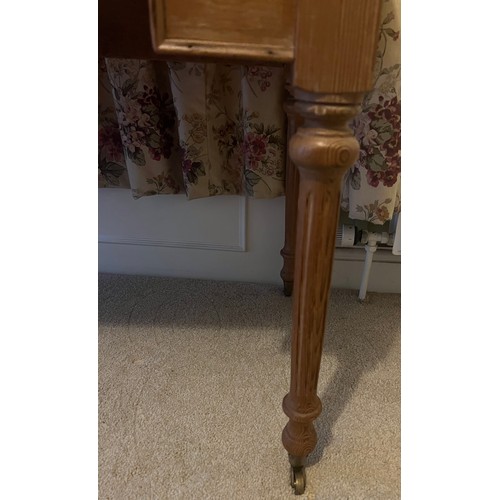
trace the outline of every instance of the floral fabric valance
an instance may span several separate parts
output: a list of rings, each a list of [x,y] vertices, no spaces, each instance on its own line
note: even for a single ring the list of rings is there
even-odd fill
[[[134,197],[185,192],[189,199],[226,194],[244,194],[261,199],[284,195],[286,140],[286,118],[283,108],[285,81],[285,68],[279,67],[207,64],[121,59],[99,60],[99,186],[130,188]],[[385,224],[400,207],[399,195],[401,159],[399,0],[385,0],[375,72],[375,89],[365,98],[362,113],[351,122],[353,130],[361,145],[360,158],[346,175],[341,205],[351,219],[363,220],[377,224]]]

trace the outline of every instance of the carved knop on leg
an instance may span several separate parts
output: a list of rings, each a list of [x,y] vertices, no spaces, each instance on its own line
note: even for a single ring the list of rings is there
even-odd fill
[[[359,112],[359,106],[355,104],[351,105],[331,103],[315,103],[296,101],[295,110],[303,116],[305,121],[303,126],[299,128],[292,138],[289,145],[290,158],[299,168],[302,172],[307,171],[311,173],[320,169],[321,175],[333,176],[338,174],[338,170],[344,172],[357,160],[359,153],[359,145],[346,123]]]
[[[290,420],[284,429],[282,435],[282,441],[285,448],[290,455],[298,457],[305,457],[314,450],[317,442],[317,436],[312,422],[321,412],[322,407],[321,402],[318,396],[308,399],[305,404],[301,404],[291,398],[290,393],[284,397],[282,406],[284,413],[288,416]]]

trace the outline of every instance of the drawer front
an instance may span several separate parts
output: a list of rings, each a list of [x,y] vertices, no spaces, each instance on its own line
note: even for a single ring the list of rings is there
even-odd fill
[[[277,61],[288,62],[293,60],[293,45],[295,10],[295,0],[151,0],[153,42],[159,53],[167,53],[191,56],[210,56],[239,59],[253,59],[261,61]]]

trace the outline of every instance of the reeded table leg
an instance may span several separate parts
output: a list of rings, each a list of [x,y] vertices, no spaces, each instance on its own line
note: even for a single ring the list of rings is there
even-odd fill
[[[297,165],[300,175],[297,221],[297,229],[291,363],[291,376],[290,391],[283,400],[283,410],[290,420],[283,431],[282,441],[289,454],[292,471],[292,484],[296,494],[301,494],[305,487],[305,458],[315,449],[317,438],[312,421],[321,413],[321,402],[317,394],[317,389],[331,276],[342,179],[347,168],[353,164],[359,154],[359,145],[346,125],[347,121],[359,111],[357,97],[338,95],[318,95],[302,92],[294,104],[294,111],[304,119],[304,123],[293,136],[289,144],[290,160]]]

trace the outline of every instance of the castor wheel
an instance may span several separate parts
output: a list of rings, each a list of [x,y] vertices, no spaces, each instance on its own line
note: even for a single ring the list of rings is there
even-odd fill
[[[296,466],[298,467],[291,466],[291,485],[294,491],[295,495],[300,495],[304,493],[306,485],[306,475],[304,466]]]

